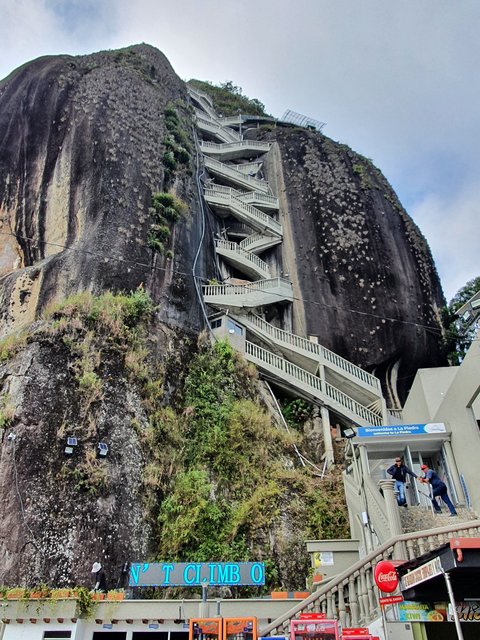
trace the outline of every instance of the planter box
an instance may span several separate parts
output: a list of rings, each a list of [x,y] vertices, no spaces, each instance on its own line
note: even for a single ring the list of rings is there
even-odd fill
[[[53,589],[50,597],[53,599],[65,599],[69,598],[74,597],[74,593],[69,589],[55,589],[54,591]]]

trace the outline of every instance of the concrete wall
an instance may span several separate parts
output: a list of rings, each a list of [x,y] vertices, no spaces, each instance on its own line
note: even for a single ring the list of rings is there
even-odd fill
[[[465,478],[473,509],[480,514],[480,484],[478,480],[478,472],[480,465],[480,430],[477,422],[480,404],[480,332],[468,351],[464,360],[459,367],[419,370],[404,408],[403,417],[405,423],[414,422],[445,422],[451,432],[451,445],[458,470]],[[433,415],[428,414],[433,408]]]

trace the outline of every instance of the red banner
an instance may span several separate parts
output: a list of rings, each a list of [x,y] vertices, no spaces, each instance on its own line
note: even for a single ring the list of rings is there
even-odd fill
[[[322,620],[326,619],[326,614],[324,613],[301,613],[299,617],[300,620]]]
[[[400,602],[402,602],[404,599],[402,595],[396,595],[394,596],[380,597],[379,600],[381,606],[383,606],[393,604]]]

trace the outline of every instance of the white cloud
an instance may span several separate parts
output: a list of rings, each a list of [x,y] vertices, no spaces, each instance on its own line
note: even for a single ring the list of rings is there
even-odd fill
[[[373,159],[389,180],[431,244],[448,296],[469,277],[475,256],[472,238],[478,226],[472,212],[479,189],[480,146],[475,135],[480,128],[480,95],[478,79],[480,4],[477,0],[433,0],[389,2],[382,0],[233,0],[9,0],[0,0],[0,40],[2,44],[0,78],[25,61],[47,53],[84,53],[146,41],[163,51],[180,77],[209,79],[215,82],[230,80],[242,87],[247,95],[259,98],[270,112],[279,117],[287,107],[326,122],[325,133]],[[443,242],[439,229],[452,229],[464,246],[460,255],[454,242]],[[448,275],[444,265],[454,266],[456,275]]]
[[[480,268],[478,260],[479,251],[480,207],[480,184],[477,183],[450,195],[449,197],[440,197],[433,193],[427,195],[420,201],[412,206],[412,213],[428,240],[441,277],[447,301],[469,280],[480,275]]]

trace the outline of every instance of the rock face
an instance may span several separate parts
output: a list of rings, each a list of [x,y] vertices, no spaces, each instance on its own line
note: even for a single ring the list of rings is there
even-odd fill
[[[173,189],[191,205],[191,218],[177,225],[171,246],[175,259],[169,263],[153,257],[146,241],[151,222],[148,211],[153,193],[165,188],[165,173],[162,159],[167,135],[164,112],[168,105],[178,100],[185,104],[187,90],[163,55],[152,47],[141,45],[122,50],[79,57],[63,56],[41,58],[17,70],[0,83],[0,226],[0,273],[2,277],[1,334],[31,322],[48,302],[83,289],[101,291],[107,288],[133,290],[142,282],[160,299],[163,295],[174,298],[174,304],[167,313],[172,321],[199,328],[198,306],[183,302],[195,298],[191,270],[201,227],[195,220],[196,214],[190,171],[178,172],[173,181]],[[173,275],[173,265],[186,276]]]
[[[124,560],[145,557],[152,545],[142,503],[148,459],[142,440],[149,416],[136,379],[145,375],[138,361],[145,358],[162,373],[161,400],[166,407],[178,389],[191,354],[183,348],[204,326],[193,275],[204,279],[216,275],[212,234],[216,224],[214,216],[203,218],[197,194],[192,125],[185,86],[158,50],[142,45],[80,57],[62,56],[41,58],[20,68],[0,83],[0,335],[8,338],[33,322],[26,342],[9,354],[0,353],[0,381],[2,385],[0,481],[0,583],[88,583],[91,561],[102,560],[117,583]],[[437,311],[444,301],[428,247],[379,171],[352,151],[320,135],[303,130],[279,128],[273,131],[257,130],[248,134],[277,141],[266,160],[266,174],[280,197],[285,238],[281,260],[296,289],[291,326],[297,334],[317,336],[319,342],[380,376],[393,405],[405,393],[405,381],[419,367],[443,363],[439,342],[440,322]],[[67,314],[67,320],[37,320],[48,305],[78,292],[133,291],[140,286],[147,290],[158,307],[148,350],[136,352],[136,369],[124,347],[105,329],[94,336],[88,325]],[[148,243],[152,227],[152,193],[170,190],[188,205],[189,213],[172,226],[163,252],[153,252]],[[183,133],[190,141],[190,158],[175,166],[169,151],[168,109],[175,109],[189,125]],[[62,456],[67,435],[77,435],[83,442],[80,472]],[[286,577],[293,574],[298,559],[293,551],[288,558],[278,542],[274,551]],[[111,448],[106,477],[93,453],[99,441],[109,441]],[[294,525],[285,517],[278,531],[288,540]],[[179,360],[169,372],[169,357]]]
[[[319,342],[345,358],[374,373],[381,379],[385,395],[393,408],[404,400],[413,376],[419,367],[445,365],[441,340],[443,331],[439,311],[445,303],[440,283],[429,248],[419,229],[405,211],[384,176],[370,162],[347,147],[316,133],[280,127],[266,137],[278,142],[278,152],[271,152],[267,168],[268,180],[275,185],[286,215],[282,217],[285,233],[283,264],[299,293],[294,303],[293,332],[317,337]]]

